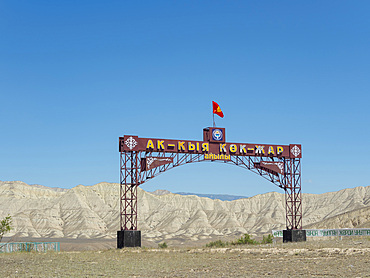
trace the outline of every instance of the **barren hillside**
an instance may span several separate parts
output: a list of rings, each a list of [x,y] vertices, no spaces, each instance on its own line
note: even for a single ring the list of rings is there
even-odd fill
[[[368,207],[357,209],[337,215],[315,223],[306,226],[303,228],[311,229],[340,228],[370,228],[370,205]]]
[[[56,189],[35,185],[28,185],[22,182],[0,182],[0,219],[10,214],[14,221],[14,230],[8,235],[21,237],[80,238],[116,238],[116,232],[119,228],[119,184],[109,183],[100,183],[93,186],[77,186],[71,189]],[[208,198],[170,194],[159,196],[144,191],[139,188],[138,194],[139,227],[145,240],[196,240],[242,233],[260,234],[269,232],[273,229],[284,229],[285,223],[284,194],[274,192],[258,195],[250,198],[231,201],[212,200]],[[303,194],[304,226],[328,219],[327,225],[352,227],[356,225],[367,225],[370,211],[370,186],[316,195],[312,194]],[[363,215],[359,219],[355,211]]]

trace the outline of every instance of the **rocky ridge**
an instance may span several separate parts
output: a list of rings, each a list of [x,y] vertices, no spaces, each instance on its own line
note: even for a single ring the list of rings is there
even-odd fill
[[[10,214],[13,219],[14,228],[8,236],[25,237],[68,238],[116,238],[116,232],[119,228],[119,184],[111,183],[100,183],[93,186],[77,186],[71,189],[57,189],[15,181],[9,182],[0,182],[0,219]],[[159,239],[168,240],[197,240],[208,239],[219,236],[237,235],[241,233],[259,234],[268,233],[273,229],[283,229],[285,225],[285,215],[284,194],[274,192],[258,195],[245,199],[230,201],[223,201],[195,196],[185,196],[174,194],[157,195],[146,192],[138,188],[138,225],[145,240],[154,241]],[[304,225],[309,227],[322,228],[324,224],[339,228],[368,225],[370,210],[370,185],[317,195],[313,194],[303,194],[303,205]]]

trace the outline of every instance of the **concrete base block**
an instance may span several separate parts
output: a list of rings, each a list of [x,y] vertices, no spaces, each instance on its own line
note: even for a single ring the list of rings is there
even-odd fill
[[[283,242],[297,242],[306,241],[306,230],[283,230]]]
[[[141,231],[134,230],[136,231],[128,230],[125,230],[121,231],[117,231],[117,248],[132,247],[141,247]]]

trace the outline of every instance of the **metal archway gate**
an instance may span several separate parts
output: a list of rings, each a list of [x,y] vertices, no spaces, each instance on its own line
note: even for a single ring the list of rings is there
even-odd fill
[[[137,187],[146,181],[170,169],[189,163],[205,161],[218,161],[235,165],[249,170],[265,178],[285,191],[286,223],[287,230],[284,231],[284,241],[298,241],[305,240],[305,234],[302,228],[301,164],[302,153],[300,144],[279,145],[265,144],[231,143],[225,141],[225,129],[216,127],[203,128],[203,141],[142,138],[137,136],[127,135],[119,138],[120,166],[120,229],[117,233],[117,248],[141,246],[141,234],[137,226]]]

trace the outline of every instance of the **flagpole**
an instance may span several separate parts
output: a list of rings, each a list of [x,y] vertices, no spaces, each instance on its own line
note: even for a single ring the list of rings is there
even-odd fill
[[[213,108],[213,101],[212,103],[212,107],[213,121],[213,127],[215,127],[214,113]]]

